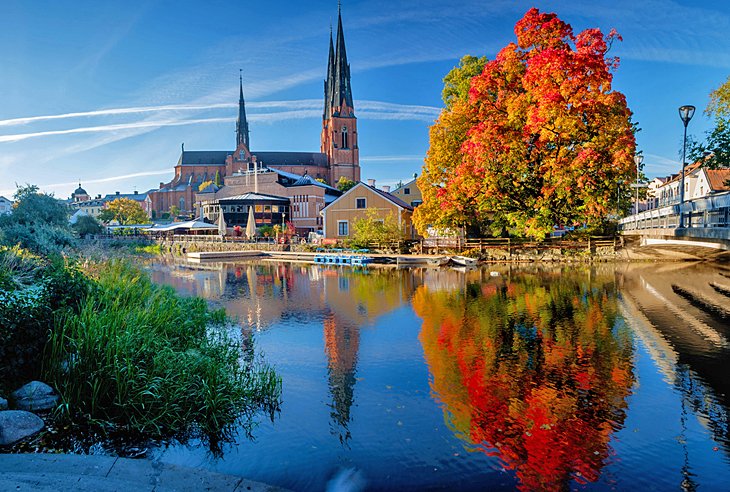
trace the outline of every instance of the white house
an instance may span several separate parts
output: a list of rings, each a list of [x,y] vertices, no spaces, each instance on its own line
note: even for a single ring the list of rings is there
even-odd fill
[[[13,202],[3,196],[0,196],[0,215],[5,214],[10,214],[12,211],[12,206]]]

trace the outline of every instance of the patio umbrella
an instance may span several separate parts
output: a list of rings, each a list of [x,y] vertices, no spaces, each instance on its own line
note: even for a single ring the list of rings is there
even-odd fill
[[[218,226],[218,231],[221,236],[225,236],[227,232],[227,226],[224,217],[223,211],[221,210],[219,215]]]
[[[254,215],[254,211],[252,206],[249,206],[248,215],[248,219],[245,233],[248,239],[252,239],[256,234],[256,227]]]

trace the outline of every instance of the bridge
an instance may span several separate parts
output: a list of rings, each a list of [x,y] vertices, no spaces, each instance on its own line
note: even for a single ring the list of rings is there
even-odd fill
[[[686,201],[682,204],[671,204],[632,215],[619,220],[619,229],[628,242],[631,239],[638,240],[638,246],[674,250],[701,257],[716,256],[730,256],[730,192]],[[680,213],[683,217],[683,227],[680,227]]]

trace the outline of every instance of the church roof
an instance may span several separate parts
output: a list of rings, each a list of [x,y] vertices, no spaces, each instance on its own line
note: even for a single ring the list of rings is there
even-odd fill
[[[88,194],[81,186],[81,184],[79,184],[79,187],[72,193],[75,195],[88,195]]]
[[[281,183],[285,186],[295,186],[312,185],[324,188],[328,191],[332,191],[338,194],[342,194],[338,189],[312,178],[308,175],[304,176],[293,173],[291,173],[274,168],[269,168],[273,171],[293,181],[293,183],[289,184]],[[306,178],[303,180],[301,179]]]
[[[327,77],[325,81],[325,94],[324,117],[329,118],[333,113],[337,114],[343,103],[350,108],[354,108],[350,80],[350,67],[347,59],[344,36],[344,31],[342,25],[341,13],[338,7],[338,21],[336,41],[333,47],[332,37],[330,33],[330,45]]]
[[[177,164],[180,165],[225,165],[226,158],[232,152],[228,151],[189,151],[185,150],[181,154]]]
[[[327,166],[327,158],[326,154],[317,152],[251,152],[257,159],[268,167],[275,167],[278,165],[287,165],[316,166],[323,167]]]

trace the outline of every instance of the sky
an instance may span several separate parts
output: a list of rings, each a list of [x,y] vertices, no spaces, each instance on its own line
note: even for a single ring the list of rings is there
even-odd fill
[[[234,150],[239,68],[243,73],[252,151],[318,151],[330,27],[337,22],[337,0],[222,0],[196,1],[1,0],[0,5],[0,195],[11,197],[17,184],[31,183],[66,199],[80,182],[89,194],[144,192],[170,180],[183,142],[187,150]],[[440,112],[443,77],[466,54],[491,58],[514,38],[514,25],[530,7],[556,13],[577,31],[598,26],[605,34],[615,27],[624,40],[613,45],[609,54],[622,60],[614,78],[614,89],[623,92],[641,130],[637,136],[638,148],[644,155],[647,176],[663,176],[679,169],[683,127],[676,108],[687,103],[699,108],[687,131],[700,138],[712,123],[703,113],[711,92],[730,76],[730,6],[726,1],[618,0],[603,1],[577,0],[536,1],[506,0],[342,0],[342,13],[358,127],[362,177],[382,186],[408,180],[420,171],[428,145],[428,129]]]

